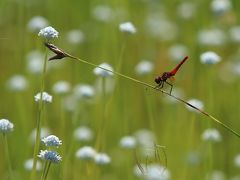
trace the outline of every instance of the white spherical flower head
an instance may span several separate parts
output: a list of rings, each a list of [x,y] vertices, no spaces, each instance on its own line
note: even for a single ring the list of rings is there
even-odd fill
[[[195,6],[194,2],[184,2],[180,4],[177,9],[178,15],[184,19],[191,19],[196,13],[196,4]]]
[[[216,46],[220,46],[224,44],[225,44],[227,38],[225,32],[223,30],[219,29],[208,29],[206,30],[201,30],[198,34],[198,42],[202,45]]]
[[[166,17],[161,15],[162,14],[150,13],[149,14],[145,22],[146,30],[147,30],[149,35],[160,40],[166,41],[170,41],[175,40],[178,34],[178,26],[174,23],[176,22],[171,21],[167,18]]]
[[[31,171],[33,166],[33,159],[30,159],[26,160],[24,164],[24,168],[29,171]],[[37,161],[36,168],[37,171],[40,171],[42,169],[42,165],[41,162]]]
[[[206,52],[202,54],[201,53],[200,59],[201,63],[206,64],[215,64],[221,61],[221,57],[214,52],[210,51]]]
[[[44,102],[51,103],[52,101],[52,96],[50,95],[46,92],[42,92],[42,101]],[[39,93],[38,94],[34,96],[35,101],[38,102],[41,100],[41,92]]]
[[[54,146],[55,147],[60,147],[58,146],[62,145],[62,141],[60,140],[59,139],[57,136],[53,135],[50,135],[46,137],[41,140],[45,145],[45,146],[50,147]]]
[[[239,154],[237,155],[236,155],[234,159],[234,163],[236,167],[240,168],[240,154]]]
[[[176,44],[172,46],[171,46],[168,51],[168,53],[171,61],[172,60],[178,62],[180,61],[182,57],[185,57],[188,53],[188,48],[184,45],[180,44]]]
[[[5,134],[6,133],[13,131],[14,126],[9,120],[5,119],[1,119],[0,122],[0,132]]]
[[[113,18],[114,16],[113,11],[109,6],[103,5],[99,5],[95,7],[94,8],[91,13],[92,13],[92,16],[97,20],[103,22],[110,22]]]
[[[135,68],[136,73],[139,75],[145,75],[151,73],[153,70],[153,66],[152,62],[151,62],[147,60],[143,60],[137,64]]]
[[[72,30],[67,33],[67,39],[69,43],[74,44],[79,44],[83,42],[84,42],[85,38],[85,36],[83,32],[79,30],[75,29],[77,30]]]
[[[57,152],[53,151],[45,150],[41,150],[38,156],[40,158],[43,160],[50,161],[48,162],[54,163],[58,163],[60,162],[62,158],[61,157]]]
[[[110,163],[111,161],[110,157],[108,155],[104,153],[98,153],[96,154],[94,159],[96,164],[99,165],[106,165]]]
[[[76,157],[83,160],[94,160],[96,153],[96,152],[92,147],[88,146],[85,146],[81,148],[76,152]]]
[[[78,84],[80,85],[76,85],[74,89],[74,93],[75,97],[80,98],[80,99],[83,98],[88,99],[93,97],[95,93],[93,87],[89,85],[83,84]]]
[[[37,32],[41,29],[47,26],[48,26],[48,22],[44,17],[40,16],[36,16],[31,19],[29,21],[27,25],[27,27],[29,30],[29,31],[33,32]]]
[[[151,180],[158,180],[156,179],[162,180],[166,180],[170,179],[170,174],[169,170],[164,167],[157,164],[151,164],[147,166],[146,171],[146,175],[145,173],[146,179]]]
[[[135,137],[131,136],[125,136],[121,138],[120,142],[120,146],[125,149],[131,149],[135,148],[137,143]]]
[[[27,63],[27,68],[28,72],[32,73],[33,74],[39,74],[41,73],[43,68],[43,64],[44,54],[42,52],[35,50],[30,52],[29,52],[26,57]]]
[[[93,133],[90,128],[89,128],[85,126],[82,126],[78,128],[74,131],[74,136],[77,140],[85,142],[87,142],[91,140],[92,140],[93,136]]]
[[[201,137],[203,141],[216,142],[222,141],[221,140],[221,136],[218,130],[211,128],[209,129],[207,129],[203,132]]]
[[[93,70],[94,74],[98,76],[105,77],[109,77],[113,75],[113,73],[105,70],[103,70],[106,69],[112,71],[113,71],[113,69],[110,65],[106,63],[101,63],[103,64],[100,64],[99,67],[96,68]],[[102,68],[105,68],[103,69],[101,69]],[[100,68],[98,68],[100,67],[102,67]]]
[[[204,106],[203,102],[197,99],[191,99],[187,101],[188,103],[192,105],[201,110],[203,110]],[[198,111],[191,107],[187,105],[186,106],[186,107],[188,110],[198,112]]]
[[[47,27],[46,27],[40,30],[38,34],[38,36],[42,37],[48,40],[55,39],[53,38],[58,38],[58,34],[59,34],[53,27],[49,26]]]
[[[28,84],[28,82],[24,76],[20,75],[16,75],[12,76],[7,82],[7,86],[9,90],[10,89],[12,91],[18,92],[23,91],[27,88]]]
[[[134,25],[130,22],[123,22],[125,23],[121,23],[119,26],[119,30],[122,32],[132,34],[136,33],[136,29]]]
[[[231,1],[229,0],[212,0],[211,7],[212,11],[217,14],[221,14],[225,12],[230,10],[232,7]]]
[[[61,95],[67,94],[70,90],[70,84],[66,81],[59,81],[54,84],[52,89],[54,93]]]
[[[229,32],[231,40],[234,42],[240,43],[240,26],[234,26],[230,28]]]

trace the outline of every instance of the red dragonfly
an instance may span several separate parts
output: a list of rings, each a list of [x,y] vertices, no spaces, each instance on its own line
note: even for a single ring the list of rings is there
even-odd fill
[[[184,59],[180,61],[182,62],[178,62],[180,63],[173,69],[171,71],[162,73],[162,75],[155,78],[155,82],[158,84],[155,88],[159,89],[163,88],[164,84],[165,83],[166,83],[171,86],[170,92],[170,96],[171,94],[173,85],[166,81],[168,80],[168,79],[173,77],[177,72],[178,70],[182,65],[188,58],[188,56],[187,56],[183,58]]]

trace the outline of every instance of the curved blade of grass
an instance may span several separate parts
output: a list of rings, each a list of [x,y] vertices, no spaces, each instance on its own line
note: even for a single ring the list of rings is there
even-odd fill
[[[71,55],[61,50],[54,45],[61,53],[61,55],[64,54],[64,57],[68,57],[72,59],[76,60],[85,64],[90,65],[90,66],[99,68],[112,73],[119,76],[132,81],[141,85],[143,85],[146,87],[148,87],[154,90],[159,91],[173,98],[178,101],[183,103],[188,106],[191,107],[204,115],[208,117],[216,123],[220,125],[224,128],[229,131],[235,135],[240,138],[240,134],[238,133],[230,127],[225,124],[219,120],[208,113],[187,102],[184,100],[169,93],[161,89],[158,89],[154,86],[136,79],[120,73],[115,71],[114,71],[104,68],[101,67],[96,64],[92,63],[74,56]],[[49,59],[53,60],[52,58]],[[50,47],[49,49],[51,50]],[[56,53],[55,50],[54,52]]]

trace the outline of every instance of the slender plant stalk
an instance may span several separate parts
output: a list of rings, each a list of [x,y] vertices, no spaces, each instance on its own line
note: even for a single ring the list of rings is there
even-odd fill
[[[7,160],[8,168],[10,179],[13,180],[14,179],[13,176],[12,167],[10,157],[8,143],[7,137],[5,133],[3,133],[3,137],[5,145],[4,144],[5,148],[6,158]]]
[[[34,150],[33,159],[33,166],[31,176],[31,180],[37,179],[36,178],[36,171],[37,159],[37,155],[39,150],[40,144],[40,139],[41,125],[43,117],[44,106],[43,99],[43,93],[45,86],[45,80],[47,65],[47,52],[46,50],[45,54],[43,70],[42,72],[41,87],[39,106],[37,122],[36,134]]]
[[[130,80],[140,85],[150,88],[154,90],[159,91],[182,103],[183,103],[188,106],[191,107],[204,115],[208,117],[216,123],[220,125],[227,130],[234,134],[238,137],[240,138],[240,134],[238,133],[227,125],[222,122],[216,118],[204,111],[198,108],[182,99],[171,94],[170,93],[158,88],[155,86],[149,84],[136,79],[120,73],[115,71],[110,70],[99,66],[95,64],[79,58],[71,55],[61,50],[54,45],[53,44],[54,48],[50,48],[52,47],[48,48],[57,54],[61,56],[61,58],[68,57],[70,58],[78,61],[91,66],[93,67],[97,67],[104,70],[112,73],[123,78]],[[54,58],[51,58],[52,61]],[[60,58],[55,58],[55,59],[59,59]],[[46,45],[45,43],[46,47],[48,44]],[[57,51],[55,50],[56,48],[57,50]]]
[[[41,177],[41,180],[43,180],[44,177],[46,172],[47,166],[48,161],[45,161],[44,166]]]
[[[46,168],[44,174],[43,172],[44,175],[42,180],[46,180],[47,178],[48,173],[51,165],[51,162],[50,161],[46,161]]]

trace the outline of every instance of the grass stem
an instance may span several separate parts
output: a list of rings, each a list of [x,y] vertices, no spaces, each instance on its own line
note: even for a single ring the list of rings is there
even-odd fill
[[[182,103],[190,107],[191,107],[197,111],[211,119],[213,121],[221,126],[238,137],[240,138],[240,134],[238,133],[227,125],[222,122],[208,113],[187,102],[184,100],[171,94],[170,93],[163,90],[155,87],[155,86],[149,84],[136,79],[123,74],[118,72],[114,71],[101,67],[96,64],[87,61],[71,55],[59,49],[54,45],[54,48],[57,48],[58,51],[64,55],[61,57],[68,57],[79,62],[89,65],[93,67],[96,67],[112,73],[123,78],[130,80],[138,84],[152,89],[156,91],[159,91],[164,94],[169,96]],[[48,49],[52,50],[51,48]],[[56,51],[55,52],[56,54]]]

